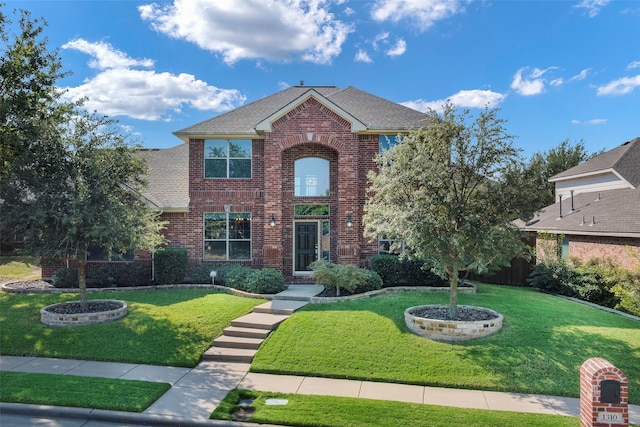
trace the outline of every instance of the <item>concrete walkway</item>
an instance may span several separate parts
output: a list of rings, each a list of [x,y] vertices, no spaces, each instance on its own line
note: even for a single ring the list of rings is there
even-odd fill
[[[187,368],[47,358],[0,356],[0,370],[7,371],[87,376],[169,383],[173,387],[141,414],[127,413],[91,409],[43,407],[38,405],[0,403],[0,414],[31,414],[35,413],[76,414],[80,411],[87,411],[82,415],[105,421],[159,425],[238,425],[242,424],[207,420],[211,413],[228,393],[235,388],[298,394],[335,396],[374,399],[467,408],[579,416],[579,399],[562,397],[456,389],[349,380],[248,373],[250,363],[225,360],[204,360],[193,368]],[[280,297],[258,309],[260,319],[269,325],[269,330],[274,328],[268,315],[276,316],[281,322],[283,306],[279,301],[307,301],[320,291],[310,286],[291,286]],[[629,405],[630,423],[640,425],[640,405]],[[296,303],[296,309],[304,305]],[[285,304],[287,311],[292,306]]]

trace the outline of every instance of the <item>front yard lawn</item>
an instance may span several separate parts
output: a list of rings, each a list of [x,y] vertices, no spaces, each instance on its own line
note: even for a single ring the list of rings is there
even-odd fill
[[[491,426],[547,427],[577,427],[581,424],[577,417],[457,408],[376,400],[322,396],[264,393],[241,390],[234,390],[221,402],[212,415],[213,419],[235,420],[233,415],[238,409],[237,403],[242,399],[254,400],[255,413],[246,421],[254,423],[300,426],[342,427],[349,426],[381,426],[443,427],[456,426],[478,427]],[[266,399],[288,399],[287,405],[265,405]]]
[[[251,367],[252,372],[332,377],[459,388],[505,391],[579,397],[579,370],[582,363],[590,357],[602,357],[620,368],[629,378],[629,403],[640,404],[640,322],[526,288],[479,284],[477,294],[460,294],[458,303],[492,308],[505,316],[502,330],[492,336],[459,344],[438,343],[415,335],[405,326],[403,314],[405,309],[411,306],[427,304],[447,304],[448,295],[416,292],[397,293],[387,296],[333,303],[308,305],[285,322],[262,345]]]
[[[0,352],[4,355],[66,358],[86,360],[124,362],[189,367],[195,366],[213,341],[232,320],[251,311],[252,307],[265,301],[258,299],[251,299],[203,290],[150,290],[91,293],[88,299],[115,299],[127,301],[129,308],[128,316],[118,321],[91,326],[57,327],[46,326],[40,322],[40,308],[54,303],[79,299],[77,294],[39,294],[21,295],[0,293]]]
[[[82,377],[67,375],[39,374],[1,371],[0,376],[0,401],[5,402],[87,408],[135,412],[142,412],[170,388],[170,384],[141,381],[90,377]]]

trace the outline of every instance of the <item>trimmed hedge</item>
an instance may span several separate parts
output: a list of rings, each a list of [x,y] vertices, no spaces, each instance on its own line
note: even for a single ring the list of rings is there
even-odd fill
[[[89,266],[86,277],[87,287],[94,288],[119,287],[125,287],[146,286],[150,285],[150,280],[146,266],[142,264],[133,262],[121,263],[107,263],[93,264]],[[53,278],[53,286],[61,288],[78,288],[78,270],[74,267],[71,268],[63,267],[55,271]]]
[[[382,287],[393,287],[398,286],[401,275],[401,263],[399,257],[394,255],[376,255],[371,258],[371,269],[378,274],[382,281]]]
[[[407,276],[408,285],[412,286],[449,287],[449,282],[433,272],[428,264],[422,260],[403,258],[401,263],[406,272]]]
[[[172,284],[181,283],[184,279],[188,261],[188,253],[186,248],[169,247],[158,250],[154,255],[155,263],[155,279],[160,284]]]

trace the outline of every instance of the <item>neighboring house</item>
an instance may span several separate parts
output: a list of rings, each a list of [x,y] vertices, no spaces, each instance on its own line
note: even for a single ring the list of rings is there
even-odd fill
[[[524,230],[537,233],[537,250],[542,256],[545,248],[540,233],[545,233],[562,237],[562,241],[558,241],[558,251],[563,258],[574,257],[582,261],[597,258],[609,258],[622,267],[629,268],[635,267],[639,261],[630,254],[630,249],[640,255],[640,138],[637,138],[550,178],[550,182],[554,182],[556,189],[556,203],[547,207],[531,221],[519,224]]]
[[[318,259],[366,266],[371,256],[378,253],[378,241],[371,242],[363,237],[363,208],[367,196],[367,172],[378,169],[374,157],[397,136],[423,125],[427,115],[352,87],[342,89],[332,86],[305,86],[300,84],[176,132],[185,143],[170,149],[140,151],[150,167],[146,197],[151,205],[162,211],[161,219],[169,222],[164,232],[170,246],[187,248],[191,268],[203,263],[241,263],[255,267],[274,267],[289,280],[303,279],[310,274],[309,264]]]

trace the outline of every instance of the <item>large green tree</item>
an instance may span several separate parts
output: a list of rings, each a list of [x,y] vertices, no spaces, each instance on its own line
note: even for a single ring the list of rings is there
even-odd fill
[[[531,218],[534,213],[555,202],[555,185],[548,180],[552,177],[602,153],[603,149],[594,153],[588,153],[582,140],[572,145],[567,138],[557,146],[545,151],[534,153],[528,161],[519,164],[515,164],[504,172],[506,182],[514,189],[525,187],[531,189],[527,203],[523,205],[520,214],[521,219],[525,220]]]
[[[457,112],[451,104],[446,104],[442,115],[432,111],[423,128],[411,132],[379,157],[379,172],[370,172],[370,196],[365,205],[365,235],[373,240],[382,236],[399,241],[404,241],[410,256],[428,261],[433,270],[450,281],[449,318],[455,318],[457,311],[457,288],[461,272],[469,271],[484,273],[508,264],[513,257],[526,254],[526,245],[522,242],[520,232],[511,223],[520,210],[526,195],[524,191],[506,191],[503,172],[519,161],[518,151],[512,146],[512,138],[504,128],[505,121],[497,117],[497,110],[484,110],[475,120],[468,111]]]
[[[0,202],[3,230],[10,228],[23,232],[30,250],[51,259],[72,259],[77,262],[82,306],[86,311],[86,255],[89,245],[97,245],[116,256],[118,252],[152,249],[163,241],[159,231],[162,225],[157,219],[157,213],[149,207],[142,196],[146,163],[134,153],[139,146],[123,133],[116,122],[82,110],[80,105],[60,103],[60,93],[54,83],[65,74],[60,72],[60,61],[56,54],[47,50],[46,39],[40,39],[43,27],[26,12],[21,12],[20,31],[12,41],[9,36],[9,21],[4,15],[0,16],[2,38],[7,44],[2,52],[0,113],[2,146],[2,192]]]

